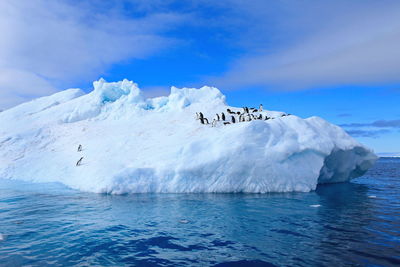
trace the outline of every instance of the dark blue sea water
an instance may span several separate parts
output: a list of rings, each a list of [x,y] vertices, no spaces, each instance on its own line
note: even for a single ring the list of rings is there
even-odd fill
[[[303,266],[337,266],[350,265],[391,266],[400,265],[400,159],[382,158],[365,176],[347,183],[320,186],[315,192],[279,194],[142,194],[118,196],[83,193],[68,189],[56,184],[33,184],[0,179],[0,241],[0,266],[64,266],[68,265],[93,266]]]

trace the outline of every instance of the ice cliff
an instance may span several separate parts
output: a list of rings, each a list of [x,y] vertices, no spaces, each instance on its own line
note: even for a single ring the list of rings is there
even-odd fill
[[[110,84],[101,79],[94,83],[94,90],[87,94],[78,89],[71,89],[25,103],[0,113],[0,178],[45,182],[60,182],[72,188],[86,191],[114,193],[159,192],[270,192],[307,191],[314,190],[318,183],[326,183],[346,181],[364,174],[377,158],[373,152],[356,141],[340,128],[318,117],[303,119],[293,115],[282,117],[283,112],[265,110],[261,113],[275,119],[257,120],[226,125],[220,123],[215,127],[201,124],[194,114],[200,111],[211,121],[216,113],[226,112],[227,107],[238,112],[243,109],[226,106],[225,97],[217,88],[203,87],[199,89],[172,87],[168,97],[145,98],[136,84],[127,80]],[[82,165],[77,167],[75,162],[82,157]],[[76,152],[79,144],[84,148],[81,152]]]

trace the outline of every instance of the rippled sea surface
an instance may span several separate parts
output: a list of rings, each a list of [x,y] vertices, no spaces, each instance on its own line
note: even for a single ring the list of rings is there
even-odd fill
[[[84,193],[71,190],[57,184],[32,184],[0,179],[0,266],[64,266],[68,265],[91,266],[292,266],[340,266],[347,265],[400,266],[400,159],[382,158],[366,175],[349,183],[334,184],[321,186],[313,193],[267,194],[142,194],[118,196]]]

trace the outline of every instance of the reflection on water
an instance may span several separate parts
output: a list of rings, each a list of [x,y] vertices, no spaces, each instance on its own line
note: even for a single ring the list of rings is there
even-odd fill
[[[43,266],[83,264],[120,266],[126,265],[165,266],[189,265],[218,266],[329,265],[357,264],[400,265],[400,160],[381,159],[367,175],[352,182],[321,186],[313,193],[261,194],[141,194],[117,196],[83,193],[67,189],[58,184],[31,184],[12,181],[0,180],[0,233],[7,237],[0,244],[0,265],[12,266],[27,265]]]

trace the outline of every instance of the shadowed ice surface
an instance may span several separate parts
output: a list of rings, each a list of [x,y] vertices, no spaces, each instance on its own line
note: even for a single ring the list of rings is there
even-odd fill
[[[400,159],[383,158],[365,176],[347,183],[325,185],[310,193],[260,194],[157,194],[107,195],[84,193],[71,190],[57,184],[32,184],[0,179],[0,265],[11,266],[29,265],[38,266],[83,265],[98,265],[119,266],[127,265],[150,266],[275,266],[344,265],[381,265],[388,266],[400,264]]]

